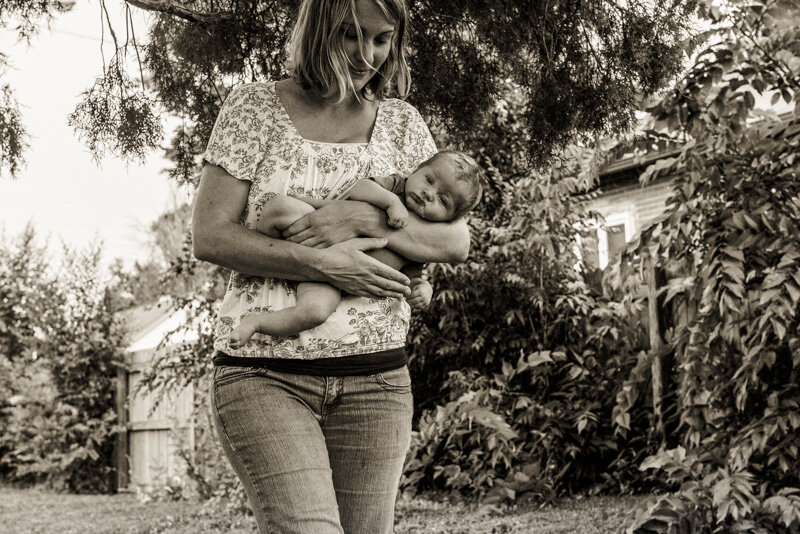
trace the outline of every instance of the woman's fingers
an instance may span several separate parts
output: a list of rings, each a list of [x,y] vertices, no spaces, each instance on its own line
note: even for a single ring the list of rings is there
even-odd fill
[[[329,243],[327,243],[321,238],[314,236],[305,239],[299,242],[299,244],[310,247],[315,248],[325,248],[329,246]]]
[[[389,241],[385,238],[356,238],[351,240],[354,247],[360,250],[371,250],[385,247]]]
[[[297,234],[308,230],[311,225],[310,217],[302,217],[296,221],[283,231],[282,233],[285,239],[296,242]],[[307,233],[311,233],[309,230]]]
[[[290,225],[283,233],[284,238],[296,243],[300,243],[310,246],[315,246],[320,243],[331,245],[349,240],[357,236],[360,229],[359,218],[353,216],[358,214],[358,207],[362,204],[346,201],[334,201],[316,210],[307,214]]]
[[[283,237],[287,240],[292,242],[299,243],[314,237],[314,235],[311,230],[307,229],[302,229],[295,233],[289,233],[294,226],[294,224],[282,232]]]
[[[371,258],[375,263],[377,275],[387,281],[381,286],[389,288],[393,290],[399,286],[404,295],[410,294],[410,279],[400,271],[396,270],[377,260]]]
[[[377,285],[369,284],[365,289],[364,293],[360,295],[369,298],[402,298],[404,294],[382,288]]]
[[[386,240],[377,238],[354,238],[328,248],[324,258],[323,271],[328,282],[346,292],[362,296],[379,297],[401,297],[410,293],[410,280],[404,274],[369,256],[363,251],[380,248],[386,245]]]
[[[400,272],[366,255],[365,256],[372,264],[372,268],[368,278],[364,282],[368,285],[371,296],[400,298],[410,294],[409,279]]]

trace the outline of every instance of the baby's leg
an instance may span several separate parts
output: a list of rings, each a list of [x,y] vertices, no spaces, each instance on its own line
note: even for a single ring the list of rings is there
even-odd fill
[[[307,284],[301,284],[298,288],[298,301],[296,306],[272,312],[247,315],[229,336],[229,345],[235,349],[244,346],[256,332],[276,336],[292,335],[321,324],[338,304],[339,291],[328,285],[328,293],[334,293],[335,302],[322,320],[318,320],[327,308],[332,297],[328,296],[327,301],[322,301],[316,306],[305,299],[301,302],[300,296],[308,292],[301,287]],[[276,238],[281,238],[281,231],[306,214],[315,210],[312,206],[300,200],[286,196],[277,196],[266,203],[255,229],[265,235]],[[309,316],[317,321],[308,321]],[[314,284],[313,285],[326,286],[325,284]]]
[[[273,336],[285,336],[294,335],[322,324],[330,315],[334,311],[340,300],[340,291],[329,284],[308,282],[299,284],[297,292],[297,302],[295,306],[284,308],[274,312],[249,314],[243,319],[240,325],[231,332],[229,339],[230,346],[235,349],[244,346],[256,332]]]
[[[367,254],[372,257],[394,269],[399,270],[403,268],[408,263],[407,259],[390,250],[385,248],[377,249],[367,252]]]
[[[256,227],[257,231],[270,237],[281,238],[281,231],[284,230],[297,220],[309,213],[314,211],[313,207],[303,201],[287,196],[278,196],[268,201],[265,205]]]

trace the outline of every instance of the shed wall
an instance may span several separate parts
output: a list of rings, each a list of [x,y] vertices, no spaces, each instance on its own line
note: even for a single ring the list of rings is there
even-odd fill
[[[124,408],[127,422],[126,439],[122,441],[126,444],[128,478],[121,478],[131,486],[149,487],[162,486],[176,476],[182,476],[185,472],[185,464],[179,453],[181,448],[194,450],[194,427],[192,414],[194,401],[194,392],[191,386],[184,388],[178,393],[164,396],[154,409],[157,394],[153,393],[137,392],[136,388],[141,380],[142,371],[150,365],[155,355],[155,350],[147,349],[128,353],[126,358],[129,368],[128,372],[123,373],[125,382],[124,387],[127,391],[127,401]]]

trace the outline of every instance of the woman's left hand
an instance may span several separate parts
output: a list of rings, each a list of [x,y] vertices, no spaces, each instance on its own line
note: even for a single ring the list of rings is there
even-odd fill
[[[355,201],[333,201],[299,219],[283,232],[283,237],[287,240],[307,246],[319,248],[325,248],[361,236],[374,234],[375,229],[378,225],[384,212],[378,208],[367,203]]]

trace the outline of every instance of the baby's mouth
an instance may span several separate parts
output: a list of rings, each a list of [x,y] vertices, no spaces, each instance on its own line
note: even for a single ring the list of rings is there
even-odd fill
[[[422,201],[421,197],[419,197],[416,193],[412,192],[411,191],[410,195],[412,199],[413,199],[415,203],[421,206],[424,205],[424,201]]]

